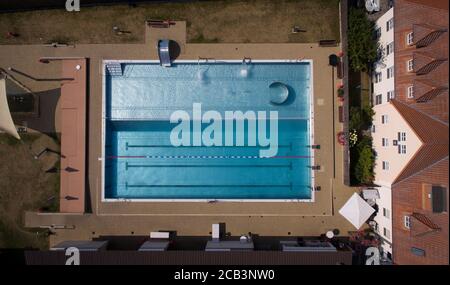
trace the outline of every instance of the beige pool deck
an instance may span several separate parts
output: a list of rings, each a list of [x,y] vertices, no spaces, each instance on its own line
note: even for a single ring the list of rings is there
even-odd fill
[[[328,63],[328,55],[341,51],[339,47],[319,47],[317,43],[305,44],[191,44],[185,42],[185,22],[179,22],[169,29],[146,29],[146,44],[96,44],[57,48],[39,45],[0,46],[0,67],[6,70],[10,66],[36,78],[60,78],[63,62],[58,60],[45,64],[38,61],[42,57],[86,58],[88,71],[87,114],[86,213],[42,213],[26,212],[25,217],[25,227],[56,226],[56,234],[50,237],[51,245],[64,240],[79,240],[112,235],[148,235],[150,231],[166,230],[176,231],[178,235],[201,236],[209,235],[213,223],[226,223],[226,228],[233,236],[250,232],[263,236],[318,236],[332,229],[339,229],[341,235],[347,235],[348,231],[355,231],[354,227],[337,212],[340,208],[357,189],[345,186],[343,182],[343,147],[337,143],[336,134],[344,128],[338,119],[338,101],[335,87],[339,82]],[[321,166],[321,170],[315,172],[315,185],[321,185],[321,191],[314,192],[315,202],[220,202],[216,203],[196,202],[101,202],[101,165],[102,87],[102,60],[110,59],[131,60],[157,60],[156,39],[165,36],[180,43],[181,51],[179,59],[195,60],[199,58],[230,59],[241,59],[245,57],[262,60],[267,59],[305,59],[313,61],[314,143],[322,145],[320,149],[313,152],[315,164]],[[61,87],[59,81],[39,81],[23,76],[12,74],[22,83],[35,92]],[[61,105],[56,113],[57,130],[61,130]]]

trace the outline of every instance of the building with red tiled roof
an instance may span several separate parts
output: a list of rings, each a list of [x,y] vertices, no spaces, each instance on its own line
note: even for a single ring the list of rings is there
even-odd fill
[[[380,196],[389,196],[378,204],[382,209],[375,219],[384,229],[378,229],[379,234],[389,245],[388,250],[396,264],[448,264],[449,235],[448,230],[448,136],[448,27],[448,1],[397,0],[393,9],[393,24],[388,25],[394,30],[394,76],[395,92],[386,95],[387,101],[375,101],[375,112],[373,132],[374,148],[376,152],[375,183],[379,186]]]
[[[448,14],[448,1],[444,0],[438,1],[396,0],[394,10],[395,73],[395,98],[431,116],[448,123],[448,42],[448,31],[449,25]],[[412,70],[408,70],[408,62],[412,60]],[[447,8],[442,10],[445,5]]]
[[[448,172],[448,67],[448,30],[449,26],[448,1],[399,0],[395,2],[394,23],[396,63],[395,80],[397,99],[404,104],[394,103],[408,121],[424,144],[394,182],[392,188],[392,197],[393,213],[392,217],[393,237],[393,261],[398,264],[449,264]],[[413,72],[405,71],[406,61],[410,57],[413,61]],[[413,43],[408,45],[406,38],[412,31]],[[407,86],[413,86],[413,96],[408,97]]]

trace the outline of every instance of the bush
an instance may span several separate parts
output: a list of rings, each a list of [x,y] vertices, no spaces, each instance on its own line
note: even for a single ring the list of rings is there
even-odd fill
[[[371,184],[373,181],[373,170],[375,161],[375,157],[374,153],[372,149],[372,138],[369,136],[362,136],[362,137],[352,152],[353,159],[356,161],[353,171],[353,176],[355,184]]]
[[[371,184],[373,180],[373,173],[374,155],[371,147],[367,146],[364,146],[361,150],[359,154],[359,158],[355,167],[355,177],[360,183],[365,184]]]
[[[374,24],[366,18],[365,11],[361,9],[351,8],[349,12],[348,35],[348,52],[351,68],[355,71],[367,71],[370,65],[377,60],[378,55],[379,45],[373,35],[374,33]]]

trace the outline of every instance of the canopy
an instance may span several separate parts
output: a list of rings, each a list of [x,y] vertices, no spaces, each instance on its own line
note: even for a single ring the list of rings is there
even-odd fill
[[[377,189],[364,189],[363,191],[362,189],[363,198],[366,199],[371,199],[373,200],[380,199],[380,197],[379,193]]]
[[[339,213],[347,219],[351,224],[355,226],[355,228],[359,229],[375,211],[369,204],[365,201],[355,192],[351,197],[339,211]]]
[[[6,87],[6,82],[4,78],[0,78],[0,130],[4,131],[17,139],[20,139],[20,137],[13,122],[9,108],[7,100]]]

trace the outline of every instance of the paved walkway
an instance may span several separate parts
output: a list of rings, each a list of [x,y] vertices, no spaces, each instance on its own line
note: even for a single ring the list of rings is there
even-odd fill
[[[85,167],[86,161],[85,157],[86,151],[86,70],[86,59],[74,59],[72,60],[63,60],[62,65],[62,78],[66,78],[71,80],[64,80],[61,85],[61,96],[60,100],[61,118],[61,144],[60,197],[60,211],[67,213],[84,213],[85,203]]]

